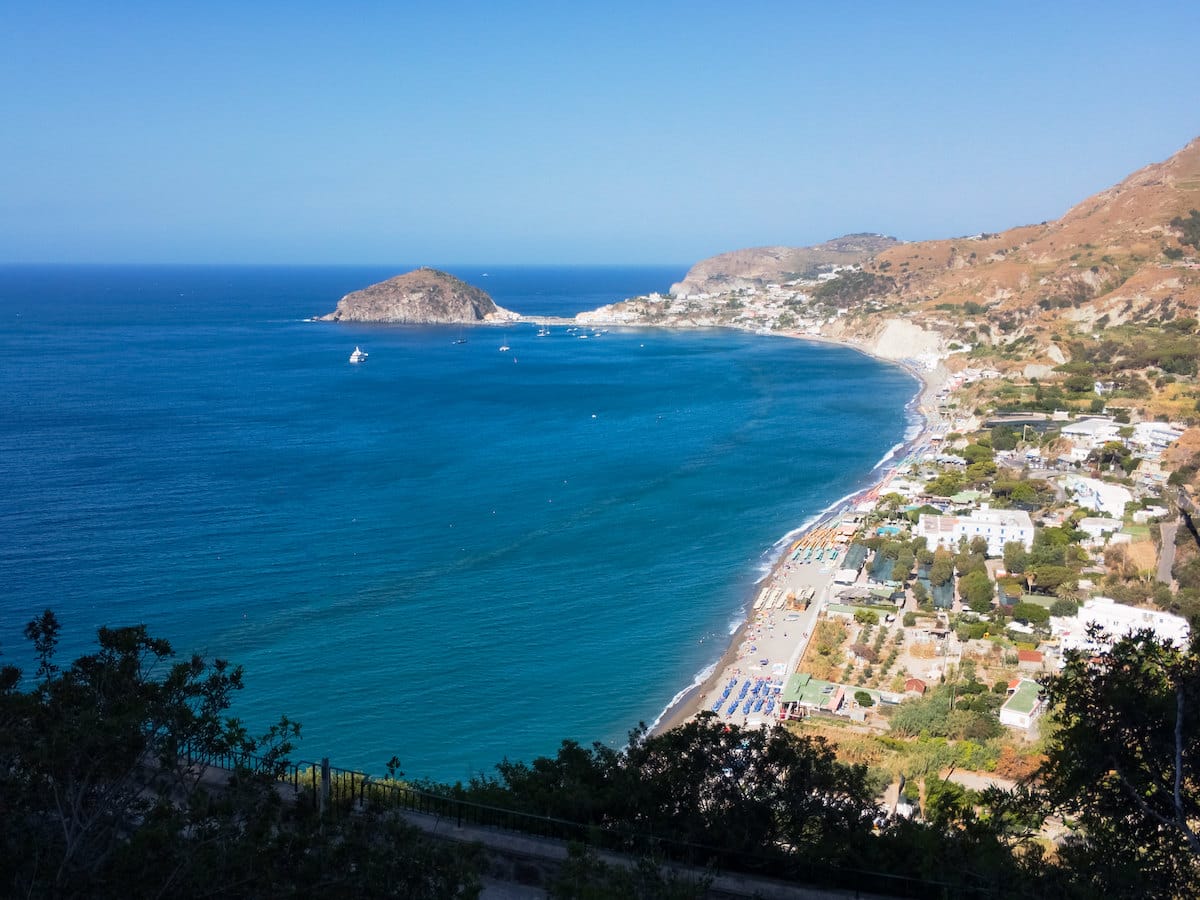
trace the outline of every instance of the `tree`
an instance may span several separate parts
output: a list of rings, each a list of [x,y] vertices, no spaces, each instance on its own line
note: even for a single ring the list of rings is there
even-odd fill
[[[1006,542],[1003,549],[1003,555],[1005,570],[1012,574],[1020,574],[1024,572],[1028,562],[1028,555],[1022,542]]]
[[[61,627],[53,613],[47,610],[25,627],[39,663],[34,683],[26,689],[20,671],[6,666],[0,680],[0,894],[7,896],[270,896],[283,895],[440,897],[475,890],[477,879],[472,855],[427,844],[410,825],[370,812],[322,827],[305,803],[284,803],[278,788],[298,726],[285,719],[255,740],[238,720],[227,716],[233,695],[243,687],[241,667],[193,656],[177,662],[169,642],[152,637],[144,626],[98,629],[98,650],[60,668],[55,653]],[[228,760],[229,770],[213,770],[196,761],[215,756]]]
[[[939,586],[950,581],[953,576],[953,557],[945,548],[940,548],[935,551],[929,574],[929,581],[934,586]]]
[[[1075,616],[1079,608],[1079,604],[1073,600],[1063,599],[1056,599],[1049,608],[1050,615],[1054,617],[1070,617]]]
[[[860,707],[869,708],[874,706],[874,699],[868,692],[861,690],[855,692],[855,701]]]
[[[1183,651],[1145,631],[1117,641],[1097,663],[1092,653],[1068,652],[1064,670],[1046,683],[1046,693],[1057,727],[1047,749],[1047,758],[1041,773],[1046,794],[1056,807],[1081,822],[1085,834],[1061,848],[1062,857],[1095,895],[1169,897],[1192,895],[1200,879],[1200,784],[1194,776],[1200,763],[1200,656],[1195,645]]]
[[[926,485],[926,491],[933,496],[951,497],[963,489],[964,482],[963,476],[955,472],[946,472],[929,481]]]
[[[994,593],[993,584],[984,572],[976,571],[971,572],[959,580],[959,592],[965,603],[974,611],[980,613],[986,613],[991,609]]]
[[[1012,611],[1013,618],[1028,624],[1039,625],[1047,624],[1051,615],[1051,611],[1045,607],[1035,603],[1022,602],[1015,605]]]
[[[967,446],[960,454],[967,462],[969,466],[984,461],[993,461],[995,454],[992,448],[983,444],[977,443]]]
[[[993,427],[990,432],[991,442],[993,448],[997,451],[1010,451],[1016,448],[1020,438],[1020,433],[1015,429],[1010,426],[1002,426]]]
[[[902,547],[898,553],[893,571],[893,578],[900,581],[907,581],[912,571],[916,561],[914,552],[906,547]]]
[[[861,624],[876,625],[879,621],[879,616],[874,610],[858,609],[854,613],[854,620]]]

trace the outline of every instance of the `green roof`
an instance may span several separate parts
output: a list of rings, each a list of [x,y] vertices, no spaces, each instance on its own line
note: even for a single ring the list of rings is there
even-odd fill
[[[826,705],[835,694],[838,686],[830,682],[815,679],[808,673],[798,673],[791,676],[780,695],[780,703],[799,702],[814,706]],[[826,691],[826,687],[832,690]]]
[[[1023,678],[1015,692],[1004,704],[1004,708],[1020,714],[1028,715],[1032,712],[1037,704],[1041,690],[1040,686],[1037,682]]]

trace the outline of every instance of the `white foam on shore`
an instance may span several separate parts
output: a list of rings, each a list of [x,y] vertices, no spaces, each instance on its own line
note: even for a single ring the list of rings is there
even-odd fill
[[[849,507],[852,500],[881,483],[887,470],[894,467],[896,460],[908,448],[912,448],[928,426],[928,420],[921,410],[921,402],[925,389],[925,382],[910,367],[904,366],[922,386],[905,406],[906,424],[901,441],[891,447],[870,471],[868,482],[833,502],[817,513],[808,517],[797,527],[789,531],[762,553],[756,567],[755,588],[761,585],[774,571],[780,559],[793,543],[821,522]],[[650,726],[652,733],[669,712],[692,691],[700,687],[715,671],[720,658],[701,670],[689,685],[675,695]],[[748,619],[749,603],[743,603],[736,611],[728,626],[730,638],[735,636]]]
[[[871,471],[874,472],[882,467],[884,467],[890,462],[896,458],[897,454],[907,446],[909,438],[892,446],[888,451],[876,464]]]
[[[720,660],[718,659],[706,666],[696,674],[690,684],[678,692],[674,696],[652,722],[649,727],[651,734],[655,731],[665,716],[692,691],[704,684],[714,673]]]

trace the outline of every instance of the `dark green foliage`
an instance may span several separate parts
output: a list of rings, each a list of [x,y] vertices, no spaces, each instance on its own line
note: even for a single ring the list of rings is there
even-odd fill
[[[813,299],[827,305],[847,306],[860,302],[868,297],[888,294],[895,289],[896,282],[894,278],[860,271],[861,272],[844,272],[837,277],[823,283],[813,291]]]
[[[193,657],[177,662],[168,642],[150,636],[144,626],[99,629],[98,650],[61,669],[54,658],[60,626],[49,610],[25,628],[39,661],[35,682],[23,691],[18,671],[6,667],[0,689],[0,896],[93,898],[233,896],[414,897],[474,896],[477,885],[472,855],[425,843],[415,830],[392,817],[384,819],[369,812],[321,827],[306,803],[286,803],[277,789],[297,727],[285,719],[261,739],[252,739],[238,720],[226,717],[233,695],[242,688],[242,670],[223,661]],[[189,764],[185,749],[201,756],[254,754],[260,759],[254,770],[237,767],[232,773]]]
[[[1018,542],[1009,542],[1004,545],[1003,559],[1006,572],[1014,574],[1020,574],[1024,572],[1028,564],[1029,556],[1022,543]]]
[[[1200,211],[1192,209],[1186,217],[1176,217],[1171,220],[1171,227],[1181,230],[1180,243],[1200,250]]]
[[[980,613],[985,613],[991,609],[994,594],[993,585],[985,571],[975,570],[960,578],[958,587],[960,595],[971,609]]]
[[[856,691],[854,697],[859,706],[866,708],[874,707],[874,699],[868,692],[859,690],[861,691]]]
[[[699,718],[661,735],[631,734],[629,747],[621,754],[598,745],[588,752],[566,741],[555,758],[539,758],[532,764],[501,764],[498,778],[475,778],[466,791],[467,798],[578,822],[626,828],[757,857],[778,855],[786,845],[805,856],[815,855],[830,862],[852,859],[855,845],[861,846],[876,810],[864,767],[839,764],[831,747],[819,738],[799,737],[781,728],[743,730],[703,713]]]
[[[1034,603],[1026,603],[1022,602],[1015,605],[1012,610],[1012,617],[1016,620],[1032,625],[1047,625],[1052,612],[1047,608]]]
[[[1020,433],[1015,429],[1009,426],[996,426],[991,429],[990,434],[991,444],[995,451],[1010,451],[1015,449],[1020,439]]]
[[[946,472],[929,481],[925,486],[928,493],[934,496],[947,497],[952,496],[960,492],[964,486],[964,476],[954,472]]]
[[[1049,614],[1054,617],[1072,617],[1078,612],[1079,604],[1073,600],[1065,599],[1058,599],[1053,602],[1049,609]]]
[[[1061,848],[1062,859],[1094,896],[1191,897],[1200,881],[1200,841],[1195,828],[1200,819],[1200,785],[1193,776],[1200,764],[1200,725],[1195,716],[1200,707],[1200,656],[1159,643],[1149,631],[1117,642],[1101,665],[1092,664],[1089,656],[1071,653],[1061,674],[1047,681],[1046,692],[1059,726],[1050,744],[1041,776],[1048,801],[1082,824],[1084,833]]]
[[[982,685],[976,690],[977,681],[959,685],[947,684],[939,686],[921,698],[906,700],[891,718],[891,731],[897,734],[912,737],[941,737],[981,741],[1000,734],[1001,728],[994,711],[1003,700]]]
[[[929,580],[932,585],[936,587],[949,582],[953,576],[954,565],[952,555],[942,547],[934,552],[934,558],[930,567]]]
[[[1074,571],[1064,566],[1048,565],[1038,565],[1029,567],[1027,574],[1033,577],[1033,591],[1040,593],[1053,593],[1061,586],[1071,586],[1077,581],[1078,577]]]

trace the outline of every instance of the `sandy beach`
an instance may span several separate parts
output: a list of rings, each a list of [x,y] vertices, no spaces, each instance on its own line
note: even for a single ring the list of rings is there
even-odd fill
[[[880,480],[840,504],[794,537],[766,577],[755,586],[753,597],[747,598],[747,619],[732,636],[730,644],[708,678],[664,712],[655,729],[656,733],[678,726],[705,710],[715,711],[724,721],[751,727],[761,727],[778,721],[776,707],[768,715],[766,702],[755,709],[754,685],[764,683],[759,696],[767,697],[767,685],[784,685],[803,655],[821,610],[830,599],[839,562],[852,536],[840,528],[854,508],[864,500],[879,494],[894,470],[894,465],[882,468]],[[946,380],[944,370],[927,371],[900,364],[922,382],[916,402],[922,421],[921,430],[893,459],[896,464],[929,444],[935,419],[936,395]],[[742,691],[745,684],[751,685],[743,698]],[[746,698],[752,701],[746,711]],[[725,696],[727,685],[733,689]]]

